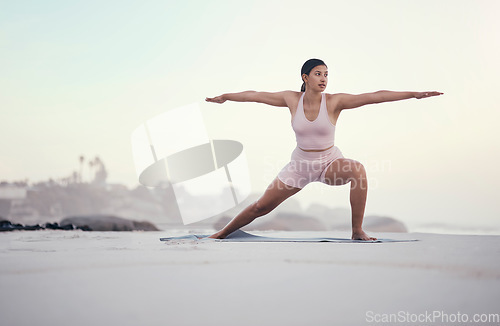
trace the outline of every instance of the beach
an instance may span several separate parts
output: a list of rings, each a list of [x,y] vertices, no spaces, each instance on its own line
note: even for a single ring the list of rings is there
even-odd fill
[[[1,261],[0,274],[0,324],[5,325],[387,325],[454,325],[467,318],[465,325],[498,325],[500,294],[500,236],[480,235],[453,235],[414,233],[373,233],[380,238],[420,240],[413,242],[374,243],[248,243],[205,241],[182,241],[160,242],[158,238],[186,234],[188,230],[143,232],[99,232],[45,230],[4,232],[0,234]],[[336,231],[280,232],[251,232],[279,237],[348,237],[349,233]],[[197,230],[192,232],[206,234],[208,230]]]

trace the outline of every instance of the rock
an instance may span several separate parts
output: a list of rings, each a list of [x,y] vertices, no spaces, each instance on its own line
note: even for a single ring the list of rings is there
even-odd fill
[[[312,216],[320,220],[327,225],[333,225],[345,223],[346,219],[350,220],[350,208],[338,207],[332,208],[327,206],[316,203],[312,203],[306,210],[307,214]]]
[[[10,221],[6,220],[1,220],[0,223],[0,231],[10,231],[18,229],[19,229],[23,226],[20,224],[12,224]]]
[[[362,226],[364,231],[368,232],[399,232],[404,233],[408,232],[407,229],[403,223],[393,218],[389,217],[384,217],[369,215],[364,217],[363,224]],[[351,217],[345,219],[344,223],[339,223],[330,226],[330,230],[345,231],[351,231]]]
[[[94,231],[159,231],[152,223],[145,221],[135,221],[111,215],[83,215],[81,216],[73,216],[64,218],[60,223],[63,227],[70,224],[80,227],[87,227]]]
[[[135,228],[135,230],[146,231],[156,231],[160,230],[152,223],[147,221],[134,221],[134,220],[132,221]]]
[[[64,225],[66,226],[61,226],[57,223],[46,223],[44,227],[45,229],[60,230],[73,230],[75,229],[73,225],[72,224]]]
[[[256,223],[255,225],[250,224],[248,227],[248,230],[267,230],[300,231],[323,231],[327,230],[326,225],[318,219],[307,215],[297,213],[285,212],[280,212],[275,216],[260,223]]]
[[[323,231],[327,230],[346,231],[350,232],[352,226],[350,209],[341,207],[337,208],[331,208],[317,204],[313,204],[306,210],[307,214],[288,211],[281,211],[274,215],[267,215],[257,219],[241,229],[245,231],[260,230],[311,231]],[[364,217],[363,229],[368,232],[408,232],[406,226],[401,222],[391,217],[377,216],[372,215]],[[226,215],[218,219],[213,225],[216,230],[220,230],[231,221],[232,218]]]
[[[43,229],[43,227],[37,224],[38,225],[34,225],[28,226],[30,225],[25,226],[20,224],[14,224],[7,220],[3,220],[1,221],[0,222],[0,231],[4,231],[23,230],[38,230]]]
[[[390,217],[378,216],[367,216],[364,220],[363,227],[365,231],[370,232],[400,232],[404,233],[408,232],[406,226],[401,222],[395,219]]]

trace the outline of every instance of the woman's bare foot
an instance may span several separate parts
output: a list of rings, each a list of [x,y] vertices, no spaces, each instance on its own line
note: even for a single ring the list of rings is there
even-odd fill
[[[219,239],[223,239],[225,237],[221,236],[220,232],[218,232],[216,233],[211,235],[207,238]]]
[[[368,236],[363,230],[358,230],[360,231],[353,231],[352,235],[352,239],[355,240],[363,240],[368,241],[373,240],[377,240],[377,238]]]

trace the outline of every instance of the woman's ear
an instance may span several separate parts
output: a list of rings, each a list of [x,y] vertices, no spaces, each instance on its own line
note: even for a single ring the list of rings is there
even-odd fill
[[[307,82],[308,76],[307,74],[302,74],[302,78],[303,82]]]

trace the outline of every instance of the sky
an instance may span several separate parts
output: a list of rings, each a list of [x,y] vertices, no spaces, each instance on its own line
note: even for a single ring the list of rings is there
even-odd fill
[[[246,90],[275,91],[301,89],[300,66],[309,58],[322,58],[329,67],[329,82],[326,92],[358,94],[380,90],[409,91],[444,91],[444,96],[419,100],[415,99],[367,106],[343,112],[337,122],[336,143],[346,157],[358,160],[367,167],[369,188],[366,213],[396,217],[411,226],[428,223],[473,226],[500,226],[498,195],[500,152],[499,111],[496,88],[500,74],[500,23],[497,18],[500,7],[499,1],[400,1],[271,1],[20,1],[0,1],[0,101],[1,123],[0,180],[14,181],[27,179],[31,182],[64,177],[79,169],[79,156],[100,157],[109,172],[108,181],[135,187],[138,183],[131,152],[130,138],[132,131],[145,121],[168,110],[199,101],[209,135],[212,139],[233,139],[244,144],[253,192],[261,193],[288,161],[296,145],[288,109],[253,103],[227,103],[220,105],[204,102],[205,97]],[[314,183],[295,195],[304,209],[313,202],[333,207],[349,207],[349,186],[335,187]]]

